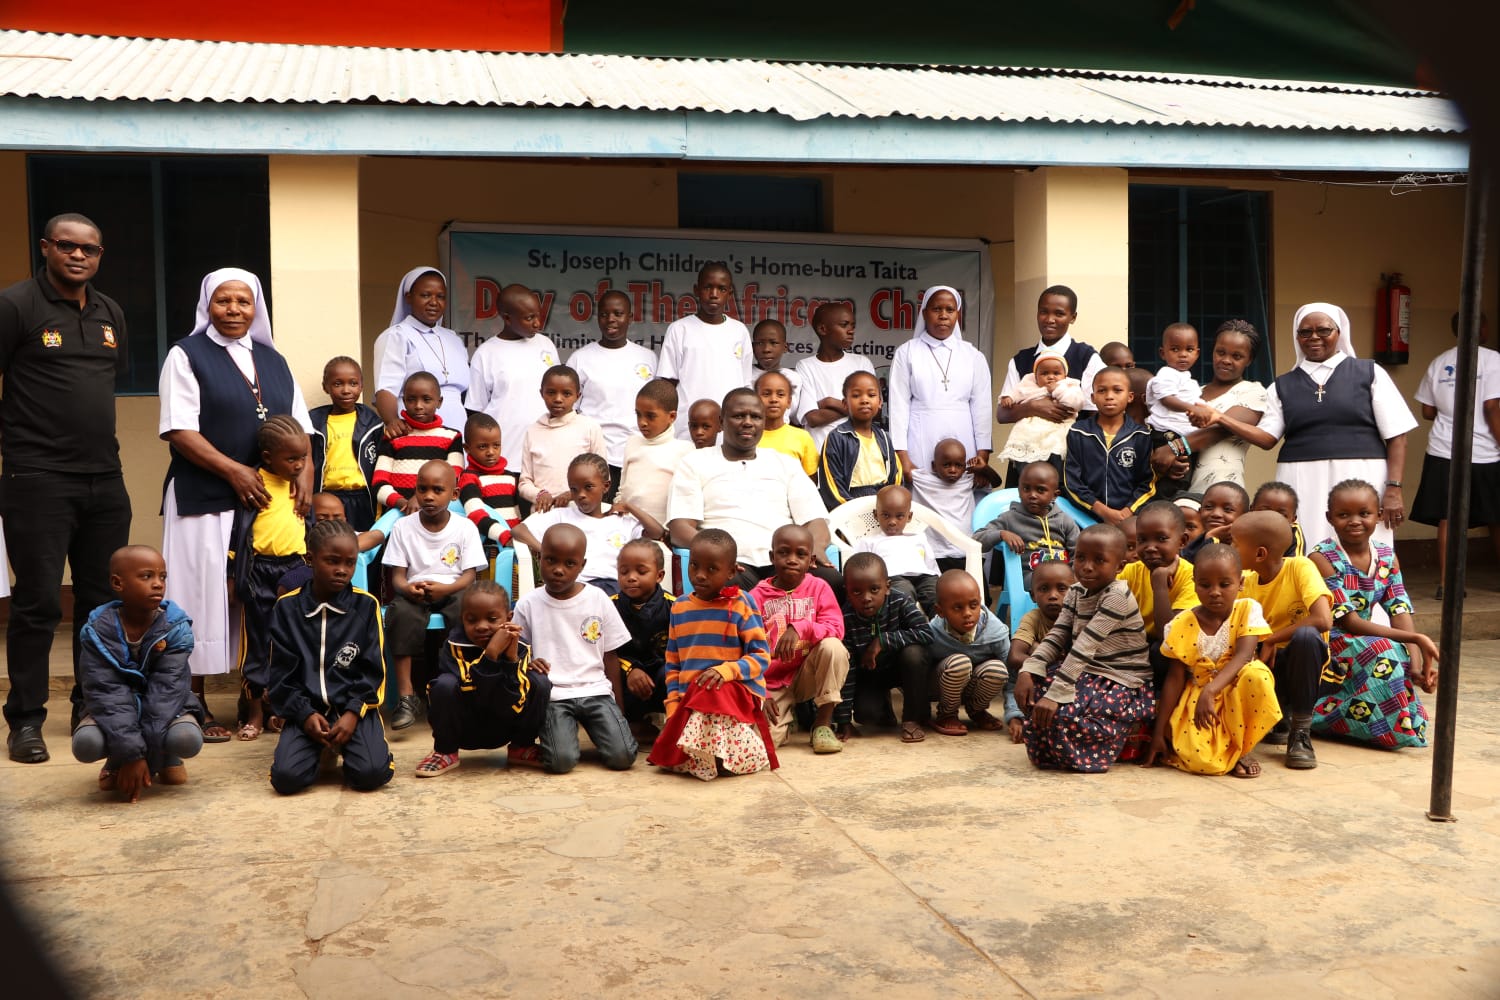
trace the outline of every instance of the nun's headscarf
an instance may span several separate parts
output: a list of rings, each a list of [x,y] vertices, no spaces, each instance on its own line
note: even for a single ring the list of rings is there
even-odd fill
[[[1335,350],[1340,351],[1351,358],[1358,357],[1353,347],[1348,318],[1343,309],[1330,303],[1322,302],[1314,302],[1303,305],[1295,312],[1293,327],[1296,358],[1298,365],[1306,359],[1300,340],[1295,335],[1295,331],[1300,327],[1304,317],[1313,313],[1322,313],[1330,318],[1339,331]]]
[[[244,282],[251,290],[254,300],[255,312],[245,338],[255,343],[274,349],[274,345],[268,313],[265,308],[261,282],[255,274],[243,269],[230,267],[213,271],[203,278],[195,315],[193,334],[202,333],[212,327],[209,315],[209,304],[215,291],[223,284],[233,281]]]
[[[406,295],[419,278],[429,273],[437,275],[443,281],[446,289],[447,283],[445,275],[435,267],[421,266],[407,272],[400,283],[391,320],[389,325],[393,327],[401,324],[404,319],[411,314],[411,309],[406,300]]]
[[[943,341],[937,341],[928,334],[923,313],[928,302],[934,295],[940,292],[947,292],[953,296],[960,315],[962,314],[963,300],[959,292],[950,286],[938,285],[926,289],[922,297],[913,331],[913,339],[919,338],[924,334],[936,342],[941,343],[963,341],[962,331],[960,323],[956,320],[951,335]]]

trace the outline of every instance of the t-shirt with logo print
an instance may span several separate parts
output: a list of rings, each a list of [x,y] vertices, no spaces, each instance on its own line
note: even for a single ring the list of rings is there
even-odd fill
[[[552,701],[613,695],[613,688],[603,666],[603,654],[618,650],[631,640],[613,602],[601,589],[584,584],[572,598],[560,599],[539,588],[526,593],[516,603],[513,617],[521,629],[523,640],[530,644],[533,659],[544,659],[548,665]]]
[[[467,569],[482,569],[488,565],[477,529],[467,518],[450,512],[447,523],[440,529],[432,531],[422,524],[419,512],[400,518],[393,527],[383,559],[384,565],[405,567],[409,583],[428,581],[439,583],[452,583]]]

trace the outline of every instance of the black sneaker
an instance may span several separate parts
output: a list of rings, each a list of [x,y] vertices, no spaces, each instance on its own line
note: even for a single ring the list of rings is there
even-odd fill
[[[1317,762],[1311,739],[1310,730],[1299,728],[1289,734],[1285,759],[1286,766],[1291,769],[1303,770],[1316,768]]]
[[[398,696],[398,701],[391,718],[391,726],[393,730],[403,730],[410,727],[415,723],[420,706],[420,702],[416,694]]]
[[[39,726],[31,725],[22,725],[13,729],[8,736],[8,752],[11,760],[23,764],[43,763],[49,760],[50,756]]]
[[[1262,739],[1262,743],[1273,746],[1287,746],[1290,729],[1289,722],[1284,718],[1277,722],[1271,731]]]

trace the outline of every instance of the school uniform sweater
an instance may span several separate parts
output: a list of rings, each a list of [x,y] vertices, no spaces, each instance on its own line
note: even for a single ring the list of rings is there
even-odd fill
[[[853,487],[850,482],[862,448],[861,437],[845,422],[835,426],[824,440],[818,468],[817,482],[825,504],[831,509],[853,498],[873,495],[886,485],[902,484],[903,475],[900,463],[896,460],[889,436],[885,430],[877,426],[872,427],[875,444],[885,465],[887,476],[882,483]]]
[[[619,616],[632,637],[628,643],[616,651],[623,672],[641,668],[654,678],[665,662],[665,656],[671,613],[677,598],[658,585],[640,604],[636,604],[627,594],[617,593],[611,596]]]
[[[882,652],[892,652],[913,644],[931,645],[933,638],[928,621],[912,599],[897,591],[888,591],[885,602],[873,618],[865,618],[849,607],[843,607],[844,627],[844,641],[852,659],[863,654],[864,650],[877,638],[881,641]]]
[[[1155,495],[1157,477],[1151,465],[1151,429],[1124,415],[1121,428],[1108,440],[1099,425],[1097,413],[1086,413],[1078,418],[1068,432],[1064,477],[1064,486],[1071,499],[1088,511],[1097,500],[1114,509],[1137,509]]]
[[[518,640],[517,657],[494,660],[484,656],[484,648],[469,642],[461,624],[452,630],[439,651],[437,672],[458,677],[460,692],[472,695],[478,703],[516,715],[521,714],[533,693],[530,675],[531,653],[529,644]],[[540,696],[547,700],[547,691],[542,691]]]
[[[517,476],[508,470],[503,456],[495,466],[485,467],[470,459],[458,482],[459,498],[467,518],[474,523],[482,538],[490,540],[502,547],[511,545],[511,531],[521,518],[517,500]]]
[[[673,604],[665,656],[667,666],[665,712],[670,718],[700,673],[714,669],[727,682],[740,682],[757,698],[765,698],[765,677],[769,664],[769,648],[759,611],[744,591],[728,586],[717,600],[706,602],[694,592],[677,599]]]
[[[272,610],[270,630],[270,674],[268,691],[274,712],[299,729],[314,712],[333,719],[347,711],[362,717],[378,708],[384,697],[386,679],[382,625],[378,600],[368,592],[349,586],[326,602],[317,600],[310,586],[283,594]]]
[[[431,460],[445,461],[454,467],[455,476],[461,475],[466,460],[460,431],[445,427],[440,416],[426,424],[416,423],[403,410],[402,419],[413,428],[411,432],[392,439],[382,439],[378,444],[376,465],[371,482],[379,508],[400,507],[413,495],[421,466]]]
[[[1091,593],[1076,582],[1069,590],[1058,618],[1049,633],[1034,646],[1021,670],[1042,679],[1040,695],[1062,705],[1075,701],[1077,682],[1084,672],[1105,678],[1134,690],[1152,681],[1144,623],[1126,582],[1115,580]],[[1049,664],[1059,664],[1050,683],[1045,680]]]
[[[185,712],[203,719],[198,700],[191,693],[188,660],[194,644],[191,620],[180,607],[164,599],[134,653],[127,642],[120,614],[121,603],[117,599],[94,610],[80,632],[79,675],[85,712],[98,724],[105,738],[109,761],[115,766],[144,759],[154,773],[165,763],[163,747],[168,727]]]
[[[368,486],[373,483],[380,443],[383,439],[384,426],[377,411],[363,404],[357,404],[354,410],[355,418],[352,444],[354,457]],[[328,419],[332,414],[332,404],[315,407],[308,412],[313,428],[311,435],[311,459],[313,467],[313,482],[319,491],[323,491],[327,467]]]

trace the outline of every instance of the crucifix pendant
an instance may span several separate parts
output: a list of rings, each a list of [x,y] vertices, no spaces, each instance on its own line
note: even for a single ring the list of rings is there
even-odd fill
[[[1325,393],[1325,387],[1322,385],[1318,385],[1316,393],[1316,400],[1320,403],[1323,401]]]
[[[263,422],[267,419],[268,411],[267,407],[263,403],[258,401],[256,408],[256,414],[259,420]]]
[[[949,378],[945,375],[942,379],[942,383],[945,391],[949,388]]]

